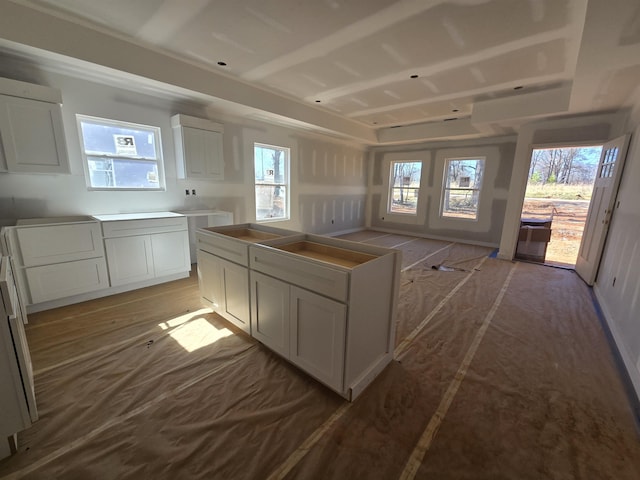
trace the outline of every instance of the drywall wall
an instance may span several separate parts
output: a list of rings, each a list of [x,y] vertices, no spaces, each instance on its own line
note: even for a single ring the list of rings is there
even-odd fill
[[[602,259],[594,287],[597,297],[638,396],[640,399],[640,275],[640,208],[640,188],[640,121],[635,120],[635,125],[629,125],[628,130],[633,132],[617,197],[616,206],[613,213]]]
[[[538,121],[520,126],[509,188],[509,194],[498,254],[499,258],[511,260],[514,256],[516,247],[521,215],[530,163],[532,147],[587,144],[603,143],[624,133],[627,112],[578,116]]]
[[[430,237],[493,246],[497,246],[499,242],[506,209],[513,159],[516,145],[515,138],[510,136],[490,139],[438,143],[374,149],[372,153],[372,172],[370,182],[368,217],[368,223],[371,227],[385,230],[410,233]],[[478,218],[474,220],[446,217],[440,215],[445,161],[449,158],[474,158],[485,157],[485,169],[479,204]],[[422,174],[416,216],[389,214],[387,207],[390,161],[423,161]]]
[[[51,86],[61,90],[63,99],[62,112],[71,171],[70,175],[44,175],[0,173],[0,224],[13,224],[16,219],[50,216],[212,208],[234,212],[235,222],[255,222],[255,207],[253,179],[253,142],[259,142],[291,148],[291,220],[284,222],[274,222],[285,228],[303,229],[315,233],[327,233],[353,229],[364,226],[364,206],[366,195],[366,166],[363,147],[260,121],[226,116],[209,107],[194,102],[87,81],[48,71],[42,71],[15,58],[4,58],[0,65],[0,76]],[[124,191],[91,191],[87,190],[76,117],[76,113],[161,127],[166,191],[158,192]],[[214,120],[224,124],[224,141],[225,181],[186,180],[177,178],[173,138],[169,119],[175,112]],[[312,211],[328,212],[332,215],[307,216]],[[196,190],[197,196],[185,196],[185,189]]]

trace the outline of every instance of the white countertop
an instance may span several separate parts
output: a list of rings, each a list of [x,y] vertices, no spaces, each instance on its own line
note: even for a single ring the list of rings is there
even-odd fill
[[[181,213],[169,212],[142,212],[140,213],[129,213],[113,214],[95,215],[92,217],[99,221],[104,222],[112,221],[131,220],[153,219],[158,218],[163,218],[180,217],[185,216]]]
[[[96,220],[91,216],[67,216],[63,217],[50,217],[40,218],[18,219],[15,226],[37,226],[42,225],[63,224],[78,223],[95,222]]]
[[[201,209],[197,210],[175,210],[175,212],[186,216],[198,216],[219,215],[229,215],[232,213],[224,211],[212,209]]]

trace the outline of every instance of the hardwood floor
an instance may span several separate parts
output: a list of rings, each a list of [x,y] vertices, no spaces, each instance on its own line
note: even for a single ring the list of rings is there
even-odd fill
[[[358,232],[345,238],[401,249],[404,257],[398,313],[395,359],[355,403],[348,403],[200,305],[196,277],[31,315],[27,331],[36,373],[36,393],[41,419],[20,436],[20,452],[0,463],[0,478],[118,479],[123,478],[294,478],[441,479],[640,478],[640,445],[632,412],[588,289],[572,271],[486,258],[491,249],[377,232]]]

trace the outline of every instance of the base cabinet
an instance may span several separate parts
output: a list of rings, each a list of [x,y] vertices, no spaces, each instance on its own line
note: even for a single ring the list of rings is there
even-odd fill
[[[347,316],[347,309],[346,305],[291,285],[290,296],[290,361],[325,384],[337,391],[343,391],[345,345]]]
[[[289,358],[290,346],[290,286],[286,283],[271,277],[252,271],[251,276],[251,294],[252,336],[271,349],[285,358]]]
[[[103,257],[49,265],[25,268],[25,272],[30,292],[32,303],[39,303],[105,289],[109,287],[106,265]]]
[[[151,281],[163,277],[186,275],[191,269],[187,220],[184,215],[169,213],[154,214],[140,214],[104,215],[96,216],[102,223],[109,275],[112,287]],[[127,216],[133,217],[123,219]]]
[[[211,306],[216,312],[244,331],[250,333],[249,293],[248,295],[249,274],[247,268],[233,263],[206,252],[200,251],[198,258],[198,272],[201,295]]]
[[[111,285],[115,286],[147,280],[154,277],[153,263],[153,259],[151,247],[151,237],[147,235],[137,236],[105,239],[105,246],[108,262]]]
[[[345,305],[322,296],[252,270],[251,275],[252,335],[262,343],[330,387],[338,391],[343,390],[345,337],[347,309]]]
[[[234,290],[234,308],[241,312],[240,302],[250,303],[249,327],[244,330],[267,347],[349,400],[354,400],[392,360],[395,336],[393,319],[398,291],[401,260],[399,251],[308,234],[289,232],[281,236],[262,237],[254,226],[240,225],[211,230],[201,229],[198,233],[198,266],[202,298],[224,317],[236,323],[238,315],[230,315],[230,285]],[[237,281],[233,281],[233,270],[224,268],[226,263],[249,274],[249,288],[238,272]]]
[[[24,284],[23,291],[28,304],[37,304],[102,290],[109,287],[109,282],[101,233],[99,223],[94,221],[82,221],[78,218],[70,217],[49,219],[34,219],[19,221],[17,226],[10,229],[9,242],[18,265],[18,274]]]

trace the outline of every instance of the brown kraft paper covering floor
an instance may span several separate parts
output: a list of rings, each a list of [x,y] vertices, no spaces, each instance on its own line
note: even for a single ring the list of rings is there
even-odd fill
[[[588,289],[573,271],[487,258],[489,248],[375,232],[357,232],[344,238],[403,250],[403,260],[396,326],[396,358],[354,403],[348,403],[200,305],[196,277],[32,315],[27,329],[34,365],[40,420],[20,435],[19,453],[0,462],[0,478],[62,479],[181,478],[260,479],[264,478],[473,479],[640,479],[640,444],[632,412]]]

